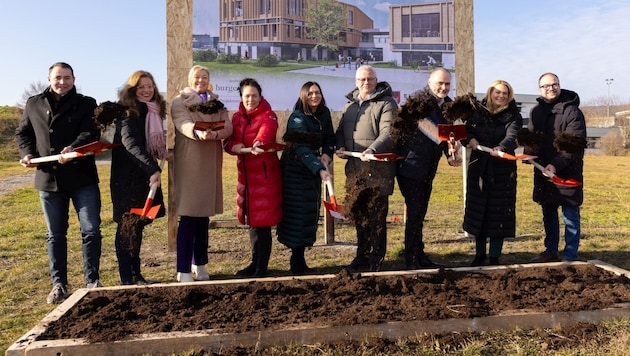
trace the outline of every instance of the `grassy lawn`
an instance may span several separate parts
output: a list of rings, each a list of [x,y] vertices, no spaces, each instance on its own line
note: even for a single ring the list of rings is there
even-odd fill
[[[27,186],[0,197],[0,350],[4,350],[36,324],[56,306],[46,304],[45,299],[51,287],[47,260],[45,228],[37,193],[31,186]],[[580,260],[598,259],[630,270],[630,202],[628,198],[630,157],[587,156],[585,160],[585,203],[582,209],[582,228],[583,238],[580,250]],[[425,226],[426,252],[436,261],[455,267],[469,265],[474,254],[474,242],[466,237],[461,229],[463,209],[462,177],[461,169],[449,167],[443,159],[436,178]],[[517,237],[505,241],[502,264],[524,263],[543,250],[541,211],[539,206],[531,201],[532,181],[532,166],[519,164],[517,210]],[[214,279],[232,278],[234,273],[248,263],[250,251],[246,230],[240,228],[217,228],[210,231],[210,257],[209,272]],[[143,273],[146,278],[158,282],[175,282],[175,253],[167,249],[166,219],[159,219],[146,227],[142,250]],[[336,244],[325,245],[322,237],[306,254],[307,262],[320,273],[336,273],[354,257],[355,228],[340,223],[336,228]],[[109,165],[99,165],[103,203],[102,216],[103,249],[101,263],[102,282],[107,286],[119,285],[114,245],[115,224],[111,220],[111,202],[109,196]],[[76,219],[72,214],[69,238],[69,277],[71,291],[83,286],[81,247]],[[395,270],[403,267],[403,224],[394,222],[388,226],[388,251],[383,270]],[[226,155],[224,165],[225,213],[212,220],[233,220],[236,175],[234,157]],[[288,275],[290,251],[275,241],[270,264],[271,275]],[[617,349],[595,344],[576,350],[569,350],[566,354],[597,354],[603,350],[613,354],[624,354],[623,344]],[[0,162],[0,179],[10,175],[25,173],[25,169],[13,162]],[[403,214],[402,198],[397,188],[390,200],[390,210],[393,220]],[[617,323],[615,332],[630,341],[630,322]],[[336,159],[336,187],[343,187],[343,161]],[[344,190],[337,188],[336,195],[343,202]],[[510,340],[505,347],[513,347],[519,340]],[[536,351],[530,353],[524,351],[516,354],[540,354]],[[477,354],[472,347],[469,354]]]

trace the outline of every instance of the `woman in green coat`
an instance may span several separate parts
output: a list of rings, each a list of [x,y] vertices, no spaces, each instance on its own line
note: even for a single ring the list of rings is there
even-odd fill
[[[283,219],[277,227],[277,239],[292,250],[290,262],[291,273],[298,275],[303,274],[309,270],[304,257],[305,248],[315,244],[321,201],[321,186],[323,180],[332,179],[332,175],[327,169],[333,158],[335,137],[329,110],[326,106],[324,96],[318,83],[309,81],[302,86],[294,111],[288,119],[286,132],[283,139],[287,145],[281,156],[281,165],[283,184]]]

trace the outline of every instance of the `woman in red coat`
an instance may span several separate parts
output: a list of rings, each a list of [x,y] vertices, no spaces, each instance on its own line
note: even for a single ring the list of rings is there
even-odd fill
[[[237,276],[247,276],[262,277],[266,275],[272,242],[271,227],[276,225],[282,220],[282,196],[281,173],[279,160],[275,152],[264,152],[259,146],[275,142],[278,125],[276,114],[272,110],[270,105],[262,96],[262,90],[258,82],[250,77],[241,81],[239,85],[239,92],[241,99],[238,111],[232,117],[233,131],[232,136],[225,140],[224,147],[227,153],[238,155],[237,164],[238,171],[237,194],[237,215],[239,222],[250,227],[249,232],[252,249],[252,262],[245,268],[237,272]]]

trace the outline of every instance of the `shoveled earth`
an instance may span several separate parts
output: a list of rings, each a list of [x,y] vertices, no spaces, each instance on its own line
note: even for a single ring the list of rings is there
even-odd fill
[[[343,271],[331,279],[275,281],[261,281],[216,285],[176,285],[157,288],[144,288],[104,290],[86,295],[64,316],[49,325],[46,331],[38,339],[55,339],[84,338],[91,342],[122,340],[135,334],[213,329],[225,333],[284,329],[301,324],[338,326],[342,325],[373,324],[396,321],[430,320],[492,316],[502,312],[523,309],[550,312],[593,310],[609,307],[616,303],[630,303],[630,279],[614,274],[591,265],[576,265],[560,268],[539,267],[520,270],[504,270],[486,273],[447,270],[439,273],[377,276],[364,276]]]

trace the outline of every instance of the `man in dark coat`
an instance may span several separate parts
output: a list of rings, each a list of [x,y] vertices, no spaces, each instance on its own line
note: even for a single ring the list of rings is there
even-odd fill
[[[25,109],[15,133],[21,159],[20,163],[27,167],[37,167],[35,178],[35,188],[40,191],[40,198],[47,226],[47,244],[53,288],[47,298],[48,303],[60,303],[68,297],[67,258],[67,234],[69,214],[69,205],[71,199],[77,213],[82,237],[85,283],[88,288],[101,286],[99,279],[99,270],[101,251],[100,213],[101,202],[97,171],[94,156],[88,156],[70,161],[61,157],[56,162],[33,164],[30,160],[35,157],[68,153],[81,146],[96,141],[101,137],[93,119],[96,103],[94,99],[77,93],[74,83],[75,78],[71,66],[60,61],[50,67],[48,80],[50,85],[44,92],[28,99]]]
[[[365,65],[358,68],[355,75],[356,87],[347,96],[348,100],[343,109],[343,113],[336,133],[337,155],[342,158],[348,158],[345,168],[346,178],[346,188],[351,196],[361,196],[353,205],[355,225],[357,233],[357,255],[348,267],[353,268],[369,267],[370,271],[379,271],[385,256],[387,235],[386,222],[389,195],[393,194],[393,187],[395,172],[395,163],[369,161],[364,155],[368,154],[393,152],[394,147],[390,135],[390,125],[397,112],[398,105],[392,97],[392,87],[386,82],[378,82],[375,70],[370,66]],[[362,152],[362,158],[347,157],[343,151]]]
[[[537,105],[531,109],[528,127],[530,132],[541,135],[543,139],[536,151],[526,148],[525,153],[538,156],[538,160],[544,167],[545,172],[534,170],[534,181],[533,200],[542,206],[543,220],[545,230],[544,251],[530,262],[544,262],[559,261],[558,246],[560,237],[558,207],[562,207],[562,216],[565,223],[565,247],[562,258],[564,260],[573,261],[578,259],[578,250],[580,239],[580,207],[583,202],[583,189],[581,185],[576,187],[562,187],[550,182],[544,173],[550,172],[564,179],[573,179],[583,182],[583,167],[584,145],[558,145],[558,137],[571,137],[577,142],[586,142],[586,128],[584,116],[579,107],[580,102],[578,94],[569,90],[561,89],[558,77],[552,73],[546,73],[540,76],[538,83],[540,95]]]
[[[398,143],[398,153],[406,158],[398,161],[396,177],[407,208],[407,219],[405,225],[405,261],[407,269],[432,268],[444,268],[442,264],[432,262],[424,252],[423,233],[423,223],[427,211],[432,189],[432,183],[437,171],[439,161],[443,154],[448,156],[448,146],[446,142],[436,143],[435,138],[429,137],[417,126],[412,133],[407,133]],[[441,108],[444,103],[452,100],[448,95],[450,90],[451,76],[448,71],[441,67],[435,69],[430,75],[425,90],[416,94],[422,98],[415,98],[413,102],[422,103],[428,102],[430,107],[430,115],[426,118],[418,117],[417,119],[429,120],[434,126],[447,123],[443,117]]]

